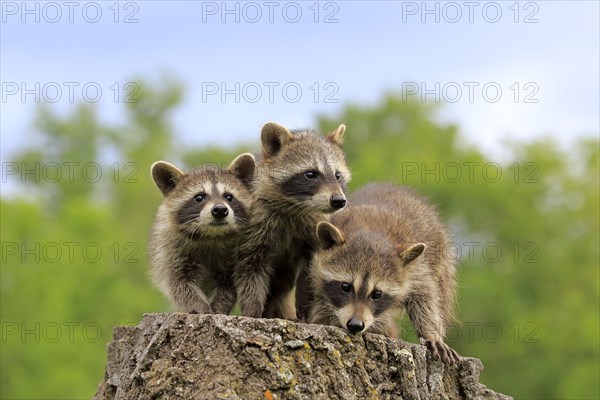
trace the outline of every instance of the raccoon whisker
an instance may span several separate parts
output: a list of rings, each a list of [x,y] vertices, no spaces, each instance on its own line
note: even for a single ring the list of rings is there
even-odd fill
[[[311,207],[307,205],[303,211],[302,213],[302,217],[306,217],[310,215],[315,213],[315,212]]]
[[[308,215],[308,213],[312,212],[311,206],[307,204],[303,204],[304,208],[300,210],[301,214],[303,217],[307,215]]]
[[[193,218],[188,221],[184,222],[183,225],[189,224],[197,221],[200,219],[200,216],[198,216]]]
[[[303,209],[304,205],[301,203],[295,203],[297,204],[293,204],[288,210],[289,213],[295,215],[302,216]]]
[[[312,210],[309,204],[303,203],[296,203],[290,210],[291,212],[296,213],[297,213],[297,215],[301,217],[305,217],[308,213],[312,212]]]
[[[311,207],[304,206],[300,206],[295,210],[293,211],[300,219],[304,218],[312,212],[313,211],[309,208]]]
[[[299,204],[293,204],[289,206],[288,206],[281,210],[286,214],[289,215],[300,216],[299,212],[301,205]]]
[[[186,230],[187,235],[190,240],[194,235],[195,234],[198,227],[194,227],[194,229],[192,231]],[[194,221],[187,221],[189,222],[185,222],[184,225],[192,222]]]
[[[247,219],[249,218],[245,217],[236,216],[234,219],[236,223],[244,224],[249,220]]]
[[[190,240],[193,238],[195,231],[190,231],[192,232],[187,232],[187,239],[191,239]]]
[[[310,206],[309,205],[307,202],[303,201],[299,202],[295,202],[286,207],[289,212],[295,212],[299,210],[302,210]]]
[[[198,225],[197,227],[195,227],[193,231],[191,231],[189,235],[189,239],[192,240],[196,235],[200,228]]]

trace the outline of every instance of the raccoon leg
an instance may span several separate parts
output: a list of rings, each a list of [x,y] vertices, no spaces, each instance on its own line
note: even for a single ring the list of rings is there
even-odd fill
[[[296,311],[294,291],[290,290],[285,293],[278,293],[276,297],[267,299],[267,303],[265,308],[264,317],[269,318],[280,318],[295,321],[297,320]]]
[[[242,315],[257,318],[262,317],[264,308],[268,294],[268,290],[269,280],[267,274],[258,272],[244,277],[238,277],[235,281]]]
[[[311,309],[314,303],[314,295],[310,284],[309,271],[310,260],[308,259],[303,261],[300,267],[300,273],[296,283],[295,297],[297,318],[301,321],[307,321],[311,313]]]
[[[438,305],[437,299],[430,287],[420,292],[421,293],[410,296],[406,303],[406,310],[414,326],[416,332],[420,339],[420,343],[427,346],[432,353],[434,359],[441,360],[447,364],[453,364],[459,360],[458,354],[443,341],[445,334],[445,324]]]
[[[288,252],[284,252],[277,257],[273,263],[273,274],[271,275],[270,290],[266,303],[264,316],[268,318],[280,318],[297,321],[295,294],[294,291],[299,270],[303,267],[304,262],[304,258],[298,258]]]
[[[205,314],[212,313],[212,310],[204,293],[195,283],[181,279],[178,280],[172,279],[169,286],[169,296],[174,304],[178,309],[188,313],[196,313]]]
[[[282,318],[294,321],[297,321],[298,319],[296,311],[295,294],[293,290],[291,290],[282,298],[281,305],[281,312]]]
[[[212,301],[210,306],[214,313],[219,314],[229,315],[234,306],[236,301],[236,297],[235,290],[226,289],[222,288],[217,288],[215,292],[216,296]]]
[[[223,287],[219,286],[215,288],[214,294],[210,306],[215,313],[228,315],[231,311],[236,301],[236,292],[232,284],[230,287]]]
[[[257,318],[262,317],[269,293],[270,277],[272,267],[265,262],[267,249],[261,246],[257,249],[252,249],[251,254],[246,257],[241,256],[241,261],[234,272],[234,281],[241,310],[242,315]],[[242,253],[243,248],[239,251]]]
[[[211,272],[210,277],[214,283],[214,287],[212,289],[210,305],[214,313],[221,314],[229,314],[237,299],[233,279],[233,268],[225,267],[223,269],[219,269]]]
[[[239,262],[234,271],[234,281],[241,309],[242,315],[257,318],[262,317],[268,297],[271,293],[270,287],[273,280],[273,273],[275,269],[275,254],[271,244],[281,242],[280,230],[267,219],[258,217],[247,228],[244,235],[248,238],[244,240],[238,250]]]

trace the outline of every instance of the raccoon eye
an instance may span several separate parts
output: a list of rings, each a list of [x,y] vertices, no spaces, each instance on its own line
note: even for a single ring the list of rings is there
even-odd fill
[[[380,298],[381,298],[382,294],[383,293],[379,290],[374,290],[371,294],[371,298],[372,300],[376,300]]]
[[[233,195],[229,194],[225,194],[227,195],[224,195],[224,197],[228,202],[232,202],[234,198]]]
[[[344,292],[349,293],[351,290],[351,285],[347,283],[342,283],[341,286],[341,290]]]
[[[341,179],[341,174],[340,172],[336,172],[335,175],[335,179],[338,181],[342,180]]]
[[[304,176],[308,179],[312,180],[317,178],[317,173],[318,172],[310,170],[312,171],[306,171],[304,174]]]
[[[199,203],[203,201],[204,199],[204,195],[200,194],[196,194],[198,195],[194,196],[194,200]]]

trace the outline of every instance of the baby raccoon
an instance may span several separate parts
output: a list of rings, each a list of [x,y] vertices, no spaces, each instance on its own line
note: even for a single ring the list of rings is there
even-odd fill
[[[343,208],[346,203],[345,191],[350,175],[341,146],[345,126],[341,125],[334,131],[325,136],[306,130],[291,131],[271,121],[264,126],[261,133],[262,159],[258,169],[249,221],[244,231],[244,240],[239,249],[240,262],[234,276],[242,314],[248,316],[296,319],[296,312],[293,291],[300,274],[304,274],[311,255],[316,246],[316,225],[330,214]],[[299,289],[297,293],[302,294],[308,291]],[[299,300],[303,305],[307,300]]]
[[[435,359],[441,359],[448,364],[458,360],[458,354],[443,342],[447,327],[454,317],[455,295],[455,263],[447,252],[449,240],[448,235],[434,208],[412,190],[390,184],[368,184],[352,195],[346,209],[332,216],[331,223],[324,221],[319,223],[317,227],[320,249],[314,256],[310,271],[311,282],[315,297],[310,314],[309,322],[341,326],[353,333],[368,331],[393,337],[397,336],[395,320],[399,311],[406,310],[422,343],[431,350]]]
[[[219,313],[228,314],[237,300],[232,275],[236,261],[235,254],[252,201],[251,188],[255,170],[255,158],[250,154],[242,154],[236,158],[226,170],[214,167],[206,167],[185,173],[172,164],[162,161],[153,164],[151,170],[153,179],[165,198],[159,209],[150,234],[149,252],[152,279],[177,310],[192,313]]]

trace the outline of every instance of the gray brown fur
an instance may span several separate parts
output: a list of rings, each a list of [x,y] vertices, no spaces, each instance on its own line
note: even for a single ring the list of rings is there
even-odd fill
[[[451,363],[458,359],[457,354],[443,342],[448,324],[454,319],[456,270],[454,258],[449,250],[449,236],[436,211],[426,200],[410,189],[389,184],[368,184],[350,196],[348,207],[332,216],[331,223],[323,222],[318,225],[317,233],[320,241],[320,249],[313,258],[310,275],[315,298],[310,315],[310,322],[340,326],[356,332],[365,330],[393,337],[397,336],[396,319],[399,313],[406,310],[422,343],[432,350],[434,357]],[[349,283],[353,288],[349,289],[342,283]]]
[[[261,131],[262,161],[259,166],[249,221],[244,233],[245,238],[239,249],[240,263],[235,272],[235,281],[242,314],[253,317],[274,317],[296,319],[296,309],[293,293],[298,277],[304,273],[316,244],[315,230],[317,223],[344,206],[346,185],[350,177],[341,146],[342,137],[345,129],[343,125],[326,136],[307,130],[291,131],[275,123],[267,123]],[[310,179],[304,174],[309,171],[317,172],[316,179]],[[333,198],[344,202],[333,207]]]
[[[255,160],[251,154],[242,154],[233,161],[227,170],[210,166],[184,173],[172,164],[161,161],[152,165],[152,174],[154,181],[165,197],[158,211],[150,234],[149,251],[152,277],[155,283],[172,304],[176,310],[192,313],[219,313],[228,314],[236,302],[236,294],[233,282],[233,269],[236,262],[236,252],[252,201],[251,188],[255,170]]]

